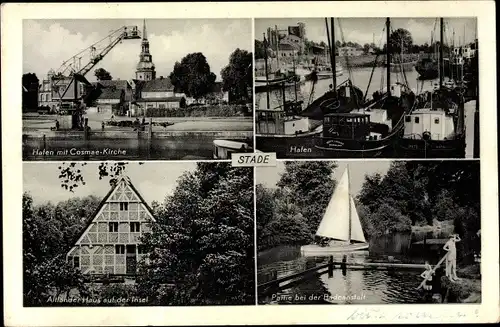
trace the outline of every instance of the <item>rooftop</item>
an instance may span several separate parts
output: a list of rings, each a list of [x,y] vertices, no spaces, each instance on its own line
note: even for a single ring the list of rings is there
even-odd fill
[[[154,92],[171,91],[175,88],[174,87],[168,77],[166,78],[160,77],[160,78],[148,81],[145,82],[141,90],[141,91],[146,92]]]

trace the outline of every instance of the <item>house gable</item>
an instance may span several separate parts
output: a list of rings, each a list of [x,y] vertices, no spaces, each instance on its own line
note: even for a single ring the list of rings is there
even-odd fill
[[[138,261],[144,257],[144,253],[139,252],[140,237],[151,230],[150,224],[155,221],[150,208],[127,177],[122,177],[105,197],[83,231],[74,244],[73,248],[68,252],[67,257],[85,274],[122,274],[129,273],[126,268],[126,253],[117,250],[121,247],[133,246]]]

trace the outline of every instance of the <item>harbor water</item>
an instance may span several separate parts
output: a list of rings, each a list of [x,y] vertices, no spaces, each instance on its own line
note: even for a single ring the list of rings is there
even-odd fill
[[[412,269],[386,269],[382,270],[370,269],[355,270],[347,268],[347,270],[334,269],[332,278],[327,273],[306,278],[301,283],[273,294],[259,295],[259,303],[264,304],[371,304],[396,303],[423,303],[422,293],[417,289],[422,280],[419,275],[424,271]],[[432,264],[436,263],[442,255],[441,247],[431,249],[411,244],[427,238],[445,238],[449,235],[449,231],[442,232],[396,233],[371,239],[369,251],[352,252],[348,255],[347,262],[388,262],[388,258],[399,263],[417,263],[422,264],[427,260]],[[300,252],[300,246],[281,246],[260,252],[258,256],[258,284],[266,282],[270,275],[280,278],[300,272],[326,262],[327,258],[303,257]],[[342,253],[334,256],[334,261],[342,261]]]

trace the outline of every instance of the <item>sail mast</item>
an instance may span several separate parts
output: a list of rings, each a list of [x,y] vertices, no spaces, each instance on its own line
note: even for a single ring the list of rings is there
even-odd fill
[[[443,82],[443,18],[440,18],[440,40],[439,59],[439,87],[442,88]]]
[[[391,84],[390,79],[390,60],[391,62],[390,53],[390,48],[389,44],[390,36],[390,19],[391,18],[387,17],[386,22],[386,55],[387,83],[387,93],[389,97],[391,94],[390,88]]]
[[[268,58],[267,53],[268,55],[267,41],[265,35],[265,33],[263,33],[264,41],[263,39],[264,51],[264,59],[265,67],[266,87],[266,91],[267,109],[271,108],[270,107],[270,97],[269,92],[268,73]]]
[[[279,35],[278,29],[276,24],[275,26],[275,30],[276,46],[276,53],[277,71],[279,71],[281,74],[281,69],[279,59],[279,42],[280,44]]]
[[[331,18],[331,36],[332,42],[331,40],[332,46],[331,44],[332,58],[332,68],[333,90],[336,90],[337,86],[336,75],[336,54],[335,35],[334,22],[334,18]]]
[[[347,242],[350,243],[351,243],[351,238],[352,220],[352,215],[350,201],[351,196],[350,191],[351,188],[350,187],[349,165],[347,163],[347,168],[348,194],[348,199],[349,203],[348,205],[349,209],[349,213],[348,218],[349,219],[348,224],[349,227],[348,232],[348,237]]]

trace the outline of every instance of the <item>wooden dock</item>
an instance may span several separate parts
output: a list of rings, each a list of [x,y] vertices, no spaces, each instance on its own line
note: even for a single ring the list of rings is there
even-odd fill
[[[380,262],[347,262],[343,261],[341,262],[330,260],[328,263],[319,265],[301,272],[278,278],[268,281],[258,285],[259,294],[265,294],[289,288],[304,281],[313,276],[322,275],[326,273],[333,275],[333,269],[341,269],[345,270],[349,268],[351,270],[384,269],[406,269],[425,270],[425,264],[419,264],[398,263]]]

